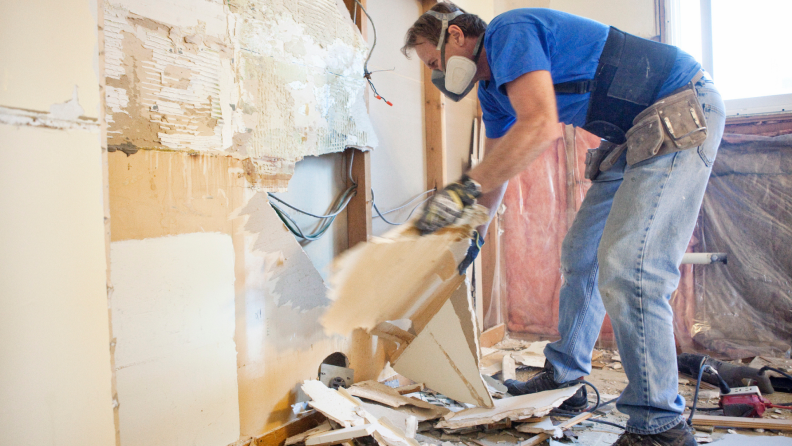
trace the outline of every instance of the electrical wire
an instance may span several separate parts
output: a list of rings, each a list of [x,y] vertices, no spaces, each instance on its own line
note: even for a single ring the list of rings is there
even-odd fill
[[[354,0],[368,18],[373,31],[373,42],[368,55],[364,63],[364,76],[367,80],[370,87],[374,94],[376,99],[383,101],[390,106],[394,106],[392,103],[379,94],[371,79],[372,72],[368,70],[368,64],[377,42],[377,31],[373,20],[367,11],[360,2],[359,0]],[[356,22],[357,13],[355,8],[355,20]]]
[[[401,206],[400,206],[381,213],[384,215],[400,210],[406,207],[422,196],[429,193],[436,192],[436,189],[431,189],[418,194]],[[419,205],[428,200],[431,197],[427,197],[427,198],[418,203]]]
[[[405,220],[400,223],[391,222],[383,216],[400,210],[408,206],[423,195],[431,192],[435,192],[435,189],[425,191],[417,195],[403,205],[384,212],[381,212],[378,208],[374,199],[374,192],[372,188],[371,192],[372,194],[372,207],[376,214],[375,218],[379,218],[387,224],[395,226],[401,225],[409,221],[413,214],[420,206],[431,198],[431,196],[417,203],[413,208],[405,219]]]
[[[355,194],[353,192],[350,196],[350,192],[356,190],[356,185],[353,185],[341,194],[345,196],[345,200],[338,210],[329,214],[325,215],[319,215],[308,212],[294,206],[277,197],[273,193],[268,193],[269,197],[296,211],[305,215],[319,219],[328,219],[333,218],[340,214],[347,206],[349,202]]]
[[[276,204],[270,201],[270,204],[290,231],[296,236],[309,241],[315,241],[322,237],[332,224],[337,216],[344,210],[355,195],[357,186],[353,185],[342,193],[335,201],[336,204],[331,208],[337,209],[327,215],[316,215],[303,210],[289,204],[268,192],[268,196],[299,212],[312,217],[323,220],[318,229],[309,234],[305,233],[292,217]]]
[[[700,364],[697,380],[693,402],[690,414],[687,420],[688,426],[692,426],[692,422],[696,409],[700,387],[703,375],[705,362],[708,357],[704,356],[701,361]]]
[[[619,429],[626,430],[626,427],[616,423],[604,420],[597,418],[590,418],[584,421],[589,421],[608,425],[619,428]],[[580,415],[580,413],[568,412],[555,410],[551,412],[551,416],[555,416],[573,418]]]
[[[767,366],[763,366],[765,367],[760,368],[758,372],[759,375],[763,375],[767,370],[773,371],[782,375],[788,379],[792,380],[792,375],[786,373],[779,369],[773,367]]]
[[[271,201],[270,204],[279,216],[284,225],[296,236],[309,241],[315,241],[322,237],[332,224],[337,216],[345,210],[352,198],[356,195],[357,189],[357,184],[352,175],[352,170],[355,152],[350,151],[349,164],[347,171],[348,178],[351,186],[344,191],[340,195],[335,201],[337,203],[341,202],[341,206],[332,206],[331,209],[337,209],[329,214],[323,215],[319,215],[308,212],[294,206],[277,197],[273,193],[268,193],[269,197],[300,213],[323,220],[318,229],[307,235],[291,216],[279,206]]]

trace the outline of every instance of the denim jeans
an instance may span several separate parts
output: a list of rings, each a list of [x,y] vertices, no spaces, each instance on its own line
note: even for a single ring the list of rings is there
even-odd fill
[[[623,366],[629,382],[617,403],[618,410],[630,416],[626,430],[638,434],[655,434],[670,429],[681,421],[686,402],[678,393],[678,377],[672,311],[669,301],[679,282],[679,266],[693,232],[710,173],[724,129],[725,111],[721,97],[711,80],[705,77],[696,83],[695,88],[707,120],[708,136],[702,146],[652,158],[631,166],[626,164],[626,152],[611,169],[601,173],[588,192],[562,246],[561,268],[564,282],[560,291],[559,328],[561,339],[546,346],[545,355],[553,367],[556,381],[562,383],[590,374],[592,352],[606,312],[610,316]]]

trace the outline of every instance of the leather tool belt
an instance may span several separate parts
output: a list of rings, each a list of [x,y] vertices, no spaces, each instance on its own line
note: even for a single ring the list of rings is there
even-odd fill
[[[585,179],[595,180],[600,172],[608,170],[613,166],[625,150],[627,151],[627,164],[633,165],[650,158],[696,147],[702,144],[707,136],[706,120],[694,87],[694,83],[700,75],[689,84],[648,107],[634,118],[632,126],[626,133],[626,141],[618,145],[605,140],[599,148],[589,150],[586,159]]]

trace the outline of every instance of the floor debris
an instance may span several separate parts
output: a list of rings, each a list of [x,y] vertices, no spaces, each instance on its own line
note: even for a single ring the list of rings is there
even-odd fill
[[[519,421],[527,418],[543,416],[550,412],[553,408],[560,406],[563,401],[571,397],[581,386],[577,385],[566,388],[496,400],[493,409],[477,407],[446,415],[436,426],[443,428],[459,428],[490,424],[505,419],[509,419],[513,421]]]
[[[594,446],[610,445],[622,434],[628,418],[611,404],[596,411],[575,416],[564,416],[550,411],[576,391],[577,387],[514,397],[495,390],[502,384],[487,376],[484,381],[495,399],[493,408],[476,407],[452,399],[427,386],[407,384],[410,379],[388,372],[388,386],[376,381],[364,381],[346,389],[332,390],[317,381],[305,381],[304,392],[312,400],[308,403],[330,419],[312,430],[288,439],[284,445],[329,446],[340,443],[346,446],[456,446],[549,446],[567,444]],[[698,412],[694,418],[695,436],[698,443],[722,446],[750,445],[763,446],[792,446],[792,415],[789,411],[773,408],[762,418],[733,418],[721,416],[718,411]],[[595,370],[586,378],[600,390],[601,402],[615,400],[628,384],[623,369],[613,368],[611,364],[621,364],[618,353],[598,350],[594,354],[608,366]],[[540,367],[522,365],[516,357],[524,354],[538,357],[546,343],[531,344],[525,341],[506,339],[493,348],[481,349],[484,357],[498,357],[502,366],[505,356],[513,358],[516,364],[515,374],[517,379],[524,380],[541,371]],[[699,408],[717,407],[718,393],[716,388],[699,394]],[[690,404],[696,381],[680,377],[680,391]],[[776,393],[768,396],[775,404],[792,403],[792,394]],[[596,396],[589,391],[589,401],[593,406]],[[483,359],[480,365],[483,371],[488,365]]]

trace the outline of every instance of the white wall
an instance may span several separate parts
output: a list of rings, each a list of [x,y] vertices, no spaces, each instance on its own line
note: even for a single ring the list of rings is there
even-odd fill
[[[645,38],[650,38],[660,33],[656,28],[654,0],[614,0],[602,1],[580,0],[495,0],[494,6],[496,15],[512,9],[531,7],[537,7],[554,9],[586,17]]]
[[[0,387],[0,445],[115,445],[106,282],[102,153],[99,141],[99,83],[96,71],[97,49],[96,1],[66,0],[59,2],[4,2],[0,8],[0,195]],[[44,128],[42,124],[61,128]]]
[[[426,186],[426,175],[423,125],[424,121],[423,108],[421,62],[415,55],[408,59],[400,53],[406,31],[420,15],[420,4],[416,1],[369,0],[368,9],[378,31],[378,41],[370,62],[370,70],[394,70],[375,73],[372,77],[379,92],[395,105],[391,107],[371,97],[370,110],[372,121],[379,138],[380,146],[372,154],[372,185],[375,195],[375,201],[381,212],[401,205],[414,196],[424,191]],[[414,205],[410,205],[404,210],[386,215],[387,219],[394,222],[403,222]],[[374,234],[380,234],[392,228],[376,217],[373,224]],[[374,34],[369,26],[368,34],[370,42]]]
[[[111,246],[111,275],[115,290],[110,299],[114,334],[117,340],[115,351],[121,444],[125,446],[142,446],[158,444],[223,445],[238,441],[240,430],[239,407],[237,388],[237,354],[234,339],[235,310],[234,303],[234,250],[231,235],[209,232],[113,242]]]

